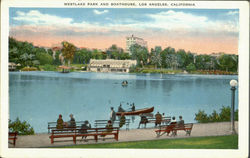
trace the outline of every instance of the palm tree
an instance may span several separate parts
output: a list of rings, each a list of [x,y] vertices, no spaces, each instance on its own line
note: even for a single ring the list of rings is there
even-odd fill
[[[154,51],[152,57],[151,58],[151,62],[155,65],[155,69],[157,69],[157,65],[162,66],[162,58],[159,52],[158,54],[156,51]]]

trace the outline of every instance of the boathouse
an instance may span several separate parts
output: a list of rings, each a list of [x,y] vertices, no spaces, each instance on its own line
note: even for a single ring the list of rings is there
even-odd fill
[[[91,59],[89,64],[88,67],[88,71],[97,72],[129,72],[129,68],[132,66],[137,64],[136,60],[117,60],[111,59],[101,60],[97,60]]]
[[[13,62],[9,62],[9,71],[15,71],[16,69],[16,67],[21,66],[20,64],[16,64]]]

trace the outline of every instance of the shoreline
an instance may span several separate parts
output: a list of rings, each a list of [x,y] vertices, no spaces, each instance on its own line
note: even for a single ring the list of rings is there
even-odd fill
[[[221,74],[215,73],[217,74],[209,73],[202,73],[194,72],[190,73],[186,72],[176,72],[178,73],[174,72],[129,72],[125,74],[163,74],[174,75],[178,74],[185,75],[227,75],[225,76],[232,75],[238,75],[238,73],[231,73],[225,74],[227,73]],[[55,72],[62,73],[59,71],[50,71],[40,70],[35,70],[36,73],[36,71],[39,72],[39,71],[44,72]],[[92,72],[94,71],[71,71],[68,73],[73,72],[79,72],[81,73]],[[118,74],[122,72],[93,72],[96,73],[116,73]],[[21,71],[8,71],[11,72],[34,72],[34,71],[23,71],[19,70]]]

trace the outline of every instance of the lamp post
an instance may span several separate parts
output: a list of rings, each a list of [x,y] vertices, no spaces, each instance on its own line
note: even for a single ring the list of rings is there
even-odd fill
[[[231,80],[230,83],[231,88],[232,92],[232,96],[231,100],[232,98],[231,107],[231,130],[232,134],[236,134],[234,122],[234,113],[235,99],[235,92],[237,84],[237,81],[235,80]]]

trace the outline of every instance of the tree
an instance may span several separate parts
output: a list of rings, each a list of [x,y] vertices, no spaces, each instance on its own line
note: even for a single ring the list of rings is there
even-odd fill
[[[121,53],[120,59],[122,60],[131,59],[131,55],[130,57],[129,53],[122,52],[124,53]]]
[[[172,57],[175,53],[175,49],[170,47],[165,48],[161,53],[162,61],[162,63],[163,67],[168,68],[172,68],[172,63],[173,57]]]
[[[184,68],[188,65],[186,65],[187,63],[186,59],[187,61],[187,56],[185,50],[181,49],[176,52],[176,53],[178,65],[179,68]]]
[[[62,45],[63,47],[61,51],[62,51],[62,54],[64,58],[68,63],[69,66],[72,61],[74,57],[74,55],[76,51],[76,47],[72,44],[68,42],[64,41],[63,40]]]
[[[42,65],[49,64],[53,64],[53,57],[47,53],[38,53],[37,52],[36,57],[40,63]]]
[[[162,52],[159,50],[154,49],[156,50],[151,50],[151,55],[152,53],[151,60],[152,64],[156,65],[155,66],[155,70],[159,64],[160,67],[161,65],[162,67],[162,58],[160,53]]]
[[[186,68],[186,70],[189,72],[197,70],[196,69],[195,65],[192,63],[190,63]]]
[[[217,61],[217,65],[218,64],[220,69],[226,71],[237,71],[238,59],[236,56],[226,54],[222,54],[221,57],[220,55]]]
[[[12,47],[9,51],[9,61],[11,62],[18,63],[19,59],[19,53],[17,48],[15,46],[13,49]]]
[[[37,66],[41,63],[39,61],[35,59],[35,55],[33,54],[32,54],[25,53],[21,55],[20,58],[21,62],[23,66]]]
[[[143,68],[144,66],[147,62],[148,56],[148,51],[146,47],[143,47],[137,44],[135,44],[130,47],[130,51],[132,54],[132,59],[137,60],[137,64],[142,66]]]
[[[89,61],[91,58],[91,52],[85,48],[78,50],[75,54],[74,59],[74,63],[81,64],[85,64],[89,63]]]
[[[53,65],[61,65],[62,64],[60,60],[60,57],[61,51],[57,50],[55,53],[53,61]]]

